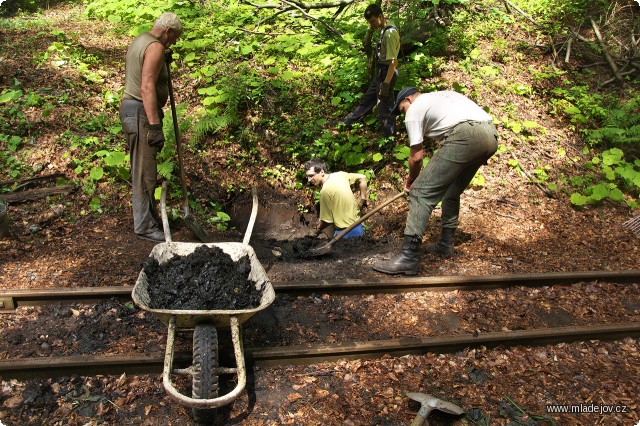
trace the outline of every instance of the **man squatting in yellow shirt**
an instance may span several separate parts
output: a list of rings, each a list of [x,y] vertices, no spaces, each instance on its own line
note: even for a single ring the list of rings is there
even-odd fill
[[[311,235],[317,237],[327,226],[334,225],[334,236],[357,221],[359,217],[359,211],[367,205],[367,179],[365,175],[357,173],[340,172],[328,173],[326,163],[315,160],[310,160],[305,165],[305,172],[307,180],[313,185],[322,187],[320,191],[320,221]],[[364,235],[363,224],[359,224],[342,238],[350,238]],[[359,184],[359,197],[357,202],[351,187],[357,180]]]

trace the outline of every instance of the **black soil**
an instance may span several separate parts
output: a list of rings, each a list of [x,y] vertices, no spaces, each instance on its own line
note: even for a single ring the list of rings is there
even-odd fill
[[[236,262],[218,247],[201,246],[187,256],[174,256],[164,264],[160,264],[155,258],[149,258],[144,262],[143,267],[149,282],[150,307],[154,309],[185,310],[236,310],[257,308],[260,304],[263,286],[257,289],[256,283],[248,278],[251,268],[249,256],[243,256]]]

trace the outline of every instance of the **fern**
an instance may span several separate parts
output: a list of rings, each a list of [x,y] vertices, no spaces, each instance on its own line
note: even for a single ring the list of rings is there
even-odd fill
[[[640,96],[637,96],[626,102],[622,102],[609,109],[608,113],[601,128],[593,130],[587,132],[587,140],[590,144],[597,145],[601,145],[606,148],[615,147],[621,147],[625,146],[626,149],[632,149],[640,138]]]
[[[204,116],[200,118],[193,128],[193,141],[196,143],[200,142],[206,135],[218,132],[222,130],[231,124],[237,123],[237,118],[227,114],[228,108],[223,115],[219,115],[219,112],[216,108],[215,110],[207,111]]]

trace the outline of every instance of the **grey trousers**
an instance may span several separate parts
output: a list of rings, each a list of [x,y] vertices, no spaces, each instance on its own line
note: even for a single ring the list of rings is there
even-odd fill
[[[442,228],[457,228],[459,219],[460,197],[471,181],[478,170],[497,151],[497,131],[492,123],[470,121],[457,124],[444,138],[442,146],[438,149],[412,185],[409,193],[410,205],[404,235],[422,237],[426,231],[431,213],[437,204],[442,200]]]
[[[120,118],[123,130],[126,136],[127,145],[130,153],[130,158],[132,181],[134,233],[142,235],[161,230],[161,220],[158,213],[154,196],[157,179],[157,165],[156,156],[159,151],[157,147],[150,146],[147,140],[147,134],[145,130],[149,124],[142,102],[125,99],[121,101],[120,112]]]

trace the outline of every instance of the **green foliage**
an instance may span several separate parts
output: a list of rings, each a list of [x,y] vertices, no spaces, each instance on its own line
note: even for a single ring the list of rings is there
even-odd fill
[[[29,121],[25,113],[29,108],[40,107],[45,103],[45,97],[35,92],[23,89],[21,82],[14,77],[11,79],[10,88],[4,89],[0,92],[0,132],[23,136],[27,135],[33,126]]]
[[[52,34],[57,37],[59,41],[52,43],[42,57],[43,60],[50,61],[53,66],[60,68],[72,68],[85,78],[90,83],[99,84],[104,82],[104,79],[96,69],[99,63],[98,58],[93,55],[87,53],[83,47],[66,36],[64,32],[60,31],[52,31]]]
[[[524,0],[513,0],[514,3],[534,18],[536,22],[540,24],[542,32],[548,34],[564,33],[567,29],[579,27],[583,23],[590,12],[596,12],[606,9],[608,2],[604,0],[574,0],[570,1],[562,0],[538,0],[534,1]]]
[[[571,196],[572,205],[581,206],[588,204],[597,204],[607,199],[616,202],[626,201],[629,207],[639,207],[638,196],[640,192],[640,159],[630,163],[624,160],[622,150],[615,148],[605,151],[600,155],[596,155],[585,167],[589,173],[571,178],[570,181],[575,191]],[[634,196],[625,196],[625,192],[636,195]]]
[[[215,213],[215,216],[208,219],[208,222],[215,225],[218,230],[223,231],[228,229],[231,218],[228,214],[220,210]]]
[[[196,100],[189,94],[189,106],[177,105],[182,133],[193,135],[185,147],[207,161],[208,143],[228,146],[227,167],[243,170],[252,166],[273,184],[299,187],[299,163],[310,158],[322,158],[335,170],[363,171],[369,175],[392,162],[406,166],[410,148],[378,138],[376,118],[372,115],[350,132],[332,132],[327,127],[354,107],[368,82],[367,60],[361,42],[368,28],[361,15],[367,3],[355,3],[333,18],[334,9],[311,11],[323,21],[309,21],[299,14],[274,14],[274,9],[257,9],[247,3],[224,0],[213,2],[186,2],[182,0],[85,0],[87,17],[114,24],[116,31],[133,36],[149,29],[162,10],[177,12],[185,27],[184,36],[176,43],[173,70],[187,75],[197,89]],[[623,198],[631,206],[638,195],[636,154],[640,125],[638,110],[639,99],[630,91],[628,102],[621,102],[576,81],[575,74],[551,67],[523,70],[523,80],[507,81],[502,63],[514,66],[535,49],[521,41],[517,52],[514,39],[507,33],[512,26],[527,25],[526,20],[491,2],[468,7],[469,1],[441,0],[392,4],[386,12],[405,34],[419,25],[435,3],[447,12],[447,26],[420,27],[429,37],[423,42],[416,42],[409,54],[400,58],[399,87],[413,85],[426,91],[452,88],[482,102],[483,90],[503,94],[507,100],[494,115],[500,117],[501,131],[511,131],[521,143],[533,142],[546,126],[515,114],[519,96],[532,102],[547,101],[551,112],[585,134],[597,161],[589,160],[580,181],[569,181],[576,194],[571,200],[590,204]],[[119,145],[123,140],[116,112],[123,90],[105,85],[100,52],[87,50],[72,31],[51,31],[43,20],[0,20],[0,27],[42,25],[49,49],[35,54],[39,65],[56,67],[61,74],[70,72],[81,76],[82,90],[70,83],[68,89],[51,96],[45,88],[35,91],[14,78],[0,91],[0,167],[13,178],[25,172],[23,164],[33,145],[35,123],[27,119],[29,109],[40,109],[44,118],[59,105],[72,106],[74,112],[62,117],[70,126],[56,141],[67,149],[65,156],[91,198],[90,209],[97,213],[102,211],[100,197],[93,194],[100,182],[130,179],[128,157]],[[603,2],[544,0],[538,1],[512,0],[544,26],[525,30],[534,36],[538,30],[540,39],[578,26],[589,12],[602,6]],[[158,157],[158,173],[177,187],[175,145],[171,117],[168,113],[164,121],[165,147]],[[194,211],[213,211],[211,222],[225,229],[229,221],[221,205],[196,205]],[[553,190],[558,189],[549,166],[539,165],[533,172],[536,180]],[[83,101],[93,90],[104,103],[104,111],[84,111]],[[458,81],[446,81],[440,74],[453,66],[460,73]],[[224,182],[224,187],[231,193],[243,190],[241,182]],[[488,183],[478,174],[471,184],[480,187]],[[343,37],[327,29],[321,22],[331,23]],[[521,174],[520,165],[513,158],[508,164]],[[24,4],[43,4],[36,0],[17,0]],[[621,157],[610,148],[621,148]]]
[[[0,164],[6,173],[12,178],[18,178],[23,173],[23,164],[16,152],[17,152],[22,140],[20,137],[0,134]]]
[[[129,163],[129,156],[120,151],[101,150],[95,153],[96,157],[102,158],[106,167],[103,171],[110,175],[127,182],[131,177]]]
[[[640,153],[638,146],[638,141],[640,141],[640,94],[629,100],[615,103],[612,107],[608,109],[603,121],[603,127],[587,131],[587,142],[593,145],[601,145],[605,147],[619,147],[625,149],[635,150],[635,157]]]
[[[6,16],[18,13],[19,12],[34,12],[43,7],[47,7],[49,2],[46,2],[42,0],[9,0],[0,2],[0,16]]]
[[[580,125],[594,124],[601,123],[606,117],[608,112],[604,104],[606,101],[602,95],[593,92],[591,88],[587,86],[576,86],[571,85],[565,88],[560,87],[556,88],[551,91],[553,97],[550,103],[551,114],[567,115],[572,123]]]

